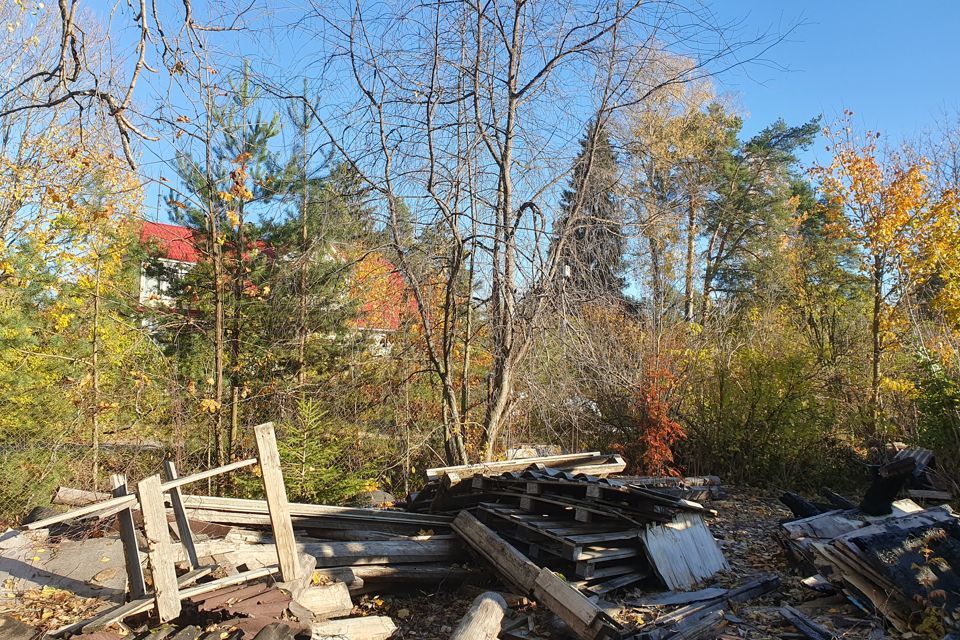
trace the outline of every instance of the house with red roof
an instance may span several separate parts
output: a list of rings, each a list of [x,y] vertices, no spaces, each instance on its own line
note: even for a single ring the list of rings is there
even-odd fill
[[[354,269],[349,288],[351,296],[359,301],[359,309],[353,325],[357,330],[383,337],[398,330],[405,320],[416,314],[416,305],[401,275],[393,264],[382,255],[374,253],[364,257]],[[169,293],[172,281],[185,275],[204,258],[197,246],[193,230],[182,226],[148,221],[144,221],[139,234],[139,241],[154,261],[159,261],[162,269],[149,268],[147,261],[141,264],[139,302],[145,306],[175,306],[176,301]],[[332,246],[329,257],[345,262],[349,259],[342,250]],[[258,241],[258,250],[274,255],[271,248]]]
[[[201,254],[194,241],[194,231],[186,227],[149,221],[144,221],[139,234],[140,243],[154,259],[160,263],[163,269],[149,269],[146,262],[141,263],[140,270],[139,304],[147,306],[174,306],[175,301],[169,294],[171,279],[185,275],[201,258]]]

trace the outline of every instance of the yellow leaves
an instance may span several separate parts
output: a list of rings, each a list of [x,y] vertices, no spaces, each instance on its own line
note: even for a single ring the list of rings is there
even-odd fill
[[[911,380],[898,378],[883,377],[880,382],[882,391],[890,393],[895,393],[911,399],[918,397],[919,391],[916,386]]]
[[[219,411],[221,407],[221,403],[214,399],[210,398],[203,398],[199,404],[199,408],[202,413],[206,413],[211,415],[215,414]]]
[[[231,209],[226,211],[226,216],[233,228],[238,228],[240,225],[240,219],[239,215],[236,211]],[[232,194],[230,197],[232,198]]]
[[[218,196],[225,202],[229,203],[233,201],[235,197],[233,193],[229,191],[224,191],[222,190],[218,192]]]

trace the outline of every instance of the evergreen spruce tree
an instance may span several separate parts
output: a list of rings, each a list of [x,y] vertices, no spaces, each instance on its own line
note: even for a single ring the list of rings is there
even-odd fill
[[[600,124],[593,124],[590,131],[581,141],[581,150],[575,162],[570,188],[563,192],[561,202],[561,215],[557,223],[558,231],[554,240],[556,250],[558,239],[565,236],[563,244],[559,248],[559,285],[565,298],[576,303],[602,299],[619,300],[623,298],[626,244],[623,230],[624,216],[615,191],[618,180],[618,168],[617,159],[606,130]]]

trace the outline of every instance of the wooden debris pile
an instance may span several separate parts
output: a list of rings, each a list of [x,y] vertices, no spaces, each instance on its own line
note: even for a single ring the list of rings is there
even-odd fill
[[[668,588],[689,588],[728,566],[702,518],[712,512],[697,503],[653,490],[633,482],[600,477],[589,470],[594,467],[611,474],[611,461],[596,453],[587,458],[559,461],[573,470],[544,466],[546,458],[524,470],[508,470],[492,476],[502,462],[485,469],[453,468],[439,470],[438,477],[426,489],[410,497],[407,508],[416,512],[451,514],[467,510],[530,559],[565,576],[576,587],[598,597],[656,575]],[[520,465],[521,461],[511,461],[511,466]]]
[[[348,618],[353,609],[349,588],[363,586],[363,577],[343,574],[354,565],[375,565],[388,574],[391,563],[436,563],[448,573],[461,552],[449,530],[450,517],[346,509],[311,505],[290,505],[287,501],[273,427],[268,423],[254,428],[259,456],[181,478],[168,462],[165,482],[157,474],[141,480],[132,494],[121,476],[115,477],[113,497],[91,502],[71,511],[29,523],[20,534],[26,538],[86,518],[115,517],[125,565],[127,601],[98,612],[92,617],[49,632],[48,636],[109,640],[116,636],[186,640],[229,639],[291,640],[295,637],[385,640],[396,630],[389,618],[366,617]],[[238,501],[182,495],[179,487],[259,463],[266,499],[262,501]],[[89,496],[61,490],[60,499],[85,501]],[[444,527],[447,533],[422,535],[422,526]],[[222,521],[239,521],[262,530],[221,525]],[[166,625],[160,631],[148,624],[151,615]],[[384,530],[372,533],[356,529],[359,523]],[[194,529],[224,535],[218,538],[194,534]],[[294,513],[304,537],[295,537]],[[346,540],[312,537],[316,535],[339,536]],[[198,512],[208,521],[196,520]]]
[[[778,536],[793,564],[809,576],[803,582],[812,588],[842,590],[857,606],[880,613],[900,632],[919,630],[937,635],[960,631],[960,519],[947,504],[925,509],[909,499],[892,500],[917,467],[916,459],[900,456],[877,469],[874,482],[859,505],[828,490],[823,491],[830,504],[824,505],[808,501],[795,494],[786,494],[782,499],[800,518],[783,523]],[[782,612],[789,619],[795,612]]]
[[[779,577],[771,574],[756,575],[737,587],[729,589],[713,587],[690,592],[674,592],[628,600],[624,603],[639,612],[654,613],[664,607],[679,607],[668,613],[658,616],[651,622],[643,626],[634,636],[637,640],[660,640],[688,638],[714,637],[727,623],[727,617],[733,608],[750,600],[777,590],[780,585]]]

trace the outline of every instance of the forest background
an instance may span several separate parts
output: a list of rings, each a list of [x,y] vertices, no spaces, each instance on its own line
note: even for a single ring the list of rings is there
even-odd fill
[[[140,478],[171,457],[183,473],[224,463],[250,451],[253,424],[275,421],[291,500],[352,503],[376,487],[401,495],[417,487],[425,467],[497,459],[524,445],[620,452],[634,474],[718,474],[729,482],[788,487],[857,487],[886,444],[897,440],[934,449],[950,483],[960,478],[960,118],[949,113],[923,134],[900,140],[866,129],[852,112],[743,130],[745,109],[721,89],[727,75],[765,63],[803,24],[750,34],[695,2],[300,3],[89,3],[63,0],[54,7],[21,0],[0,7],[0,59],[6,72],[0,103],[0,516],[11,523],[45,502],[57,484],[104,490],[113,471]],[[186,270],[163,260],[163,246],[141,240],[145,219],[188,227],[199,260]],[[256,488],[240,481],[207,490],[250,496]],[[163,279],[170,288],[145,301],[144,278]]]

